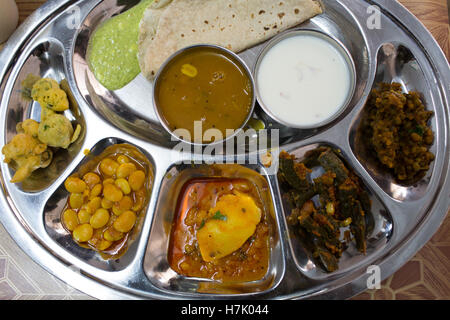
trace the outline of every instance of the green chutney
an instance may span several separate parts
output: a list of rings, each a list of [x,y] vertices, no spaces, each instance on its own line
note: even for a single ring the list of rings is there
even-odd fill
[[[106,88],[110,90],[116,90],[122,88],[136,77],[140,73],[140,69],[137,56],[138,50],[138,46],[139,24],[143,16],[145,9],[150,5],[153,0],[142,0],[140,3],[125,12],[110,19],[101,24],[94,32],[89,43],[87,56],[89,65],[97,80]]]

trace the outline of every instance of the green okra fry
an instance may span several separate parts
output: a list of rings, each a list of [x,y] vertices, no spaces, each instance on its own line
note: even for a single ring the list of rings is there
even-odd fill
[[[339,202],[339,209],[340,214],[343,219],[349,218],[353,218],[352,215],[352,208],[356,199],[358,199],[358,189],[355,183],[351,179],[347,179],[343,183],[339,185],[337,192],[337,198]]]
[[[350,225],[350,230],[355,238],[357,248],[360,252],[365,253],[366,249],[366,232],[365,213],[358,198],[358,188],[354,182],[350,179],[347,179],[343,184],[339,186],[337,195],[339,200],[340,206],[339,206],[341,214],[344,219],[349,218],[353,219]]]
[[[293,199],[296,207],[298,208],[302,208],[305,203],[316,195],[316,193],[314,189],[311,189],[303,193],[299,193],[294,191],[294,197]]]
[[[359,200],[361,204],[363,210],[365,214],[366,235],[371,233],[373,231],[375,222],[374,221],[373,215],[371,211],[371,201],[369,195],[365,190],[361,189],[359,193]]]
[[[303,219],[299,220],[301,226],[315,237],[323,242],[323,244],[330,248],[334,248],[334,252],[335,251],[339,253],[342,248],[342,244],[339,239],[336,235],[329,231],[323,226],[318,223],[310,216]]]
[[[331,254],[328,250],[321,247],[317,245],[313,255],[315,255],[327,272],[333,272],[337,270],[338,268],[338,259],[335,255]]]
[[[366,224],[365,215],[360,203],[357,199],[352,209],[352,222],[350,225],[350,229],[355,238],[356,244],[357,249],[362,253],[366,253]]]
[[[322,165],[319,163],[318,158],[320,154],[331,149],[328,147],[319,147],[305,153],[304,158],[302,162],[306,167],[311,168]]]
[[[307,191],[312,187],[306,176],[300,178],[297,173],[294,166],[295,164],[293,159],[289,158],[279,158],[279,169],[282,174],[285,181],[293,188],[302,193]]]
[[[334,184],[335,174],[332,172],[327,171],[326,173],[315,179],[314,180],[314,189],[316,194],[319,194],[319,198],[321,206],[324,207],[330,202],[334,204],[336,199],[335,200],[334,193]]]
[[[313,218],[316,222],[320,224],[327,232],[330,237],[334,237],[339,238],[340,232],[339,227],[340,229],[339,222],[336,220],[331,216],[325,213],[323,213],[319,211],[319,212],[314,213]]]
[[[295,226],[296,232],[307,250],[312,253],[314,261],[328,272],[332,272],[338,269],[339,259],[347,248],[350,234],[352,234],[358,250],[364,254],[366,250],[366,238],[367,232],[373,225],[373,218],[370,211],[371,202],[369,195],[362,187],[359,179],[353,172],[348,170],[343,161],[335,151],[328,147],[320,147],[306,153],[303,162],[296,162],[295,157],[286,153],[280,156],[280,162],[279,179],[289,190],[286,197],[294,208],[287,219],[289,224]],[[321,166],[326,172],[314,179],[312,184],[306,175],[311,172],[310,168]],[[342,227],[349,227],[346,233],[346,240],[340,241]],[[312,199],[318,194],[318,208],[314,203]]]
[[[326,171],[330,171],[336,174],[336,180],[339,185],[345,181],[349,176],[349,172],[340,158],[330,149],[324,152],[319,156],[318,160],[322,166]]]

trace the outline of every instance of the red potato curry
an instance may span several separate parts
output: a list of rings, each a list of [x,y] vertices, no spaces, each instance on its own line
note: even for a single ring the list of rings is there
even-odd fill
[[[269,258],[269,232],[268,217],[266,217],[262,202],[254,185],[245,179],[211,178],[201,178],[188,181],[184,186],[180,194],[175,218],[173,222],[168,255],[169,264],[177,273],[187,276],[204,278],[228,282],[252,281],[261,279],[267,274]],[[246,208],[240,208],[242,216],[249,215],[252,206],[261,214],[252,232],[245,226],[247,222],[241,220],[238,225],[234,225],[232,231],[233,236],[238,236],[243,233],[252,234],[246,239],[241,239],[244,243],[236,248],[228,248],[229,251],[234,250],[228,254],[221,252],[223,256],[220,256],[217,249],[209,256],[204,253],[211,253],[207,248],[202,250],[200,232],[206,233],[206,240],[209,235],[205,231],[210,223],[212,232],[216,232],[215,223],[222,230],[226,228],[226,224],[232,224],[233,203],[239,203],[246,203]],[[226,238],[225,247],[235,240]],[[214,239],[208,241],[202,247],[207,247]],[[240,197],[245,201],[239,202],[235,197]]]

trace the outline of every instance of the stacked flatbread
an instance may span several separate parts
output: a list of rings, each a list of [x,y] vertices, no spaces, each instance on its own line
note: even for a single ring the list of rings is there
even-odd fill
[[[160,67],[171,54],[184,47],[196,44],[213,44],[225,47],[235,52],[239,52],[253,46],[270,38],[282,31],[297,25],[318,14],[323,13],[319,0],[155,0],[146,10],[140,24],[139,45],[139,52],[138,56],[141,70],[148,80],[152,80]]]

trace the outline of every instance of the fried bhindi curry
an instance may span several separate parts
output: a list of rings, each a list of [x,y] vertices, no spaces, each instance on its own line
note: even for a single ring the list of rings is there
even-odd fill
[[[403,93],[400,83],[380,83],[378,87],[372,90],[366,106],[367,113],[363,119],[361,126],[362,136],[367,137],[369,151],[375,159],[391,172],[399,182],[407,184],[415,182],[425,175],[435,157],[429,150],[434,140],[434,135],[427,123],[432,115],[433,111],[427,111],[418,92]]]
[[[285,196],[293,209],[288,217],[288,221],[318,264],[322,266],[327,272],[332,272],[338,269],[339,259],[347,248],[350,241],[354,239],[358,251],[364,254],[366,250],[366,236],[372,227],[371,202],[367,193],[362,187],[359,178],[347,168],[337,153],[329,147],[321,147],[308,152],[303,161],[298,161],[294,156],[284,152],[280,152],[278,177],[285,192]],[[314,179],[309,178],[314,167],[322,167],[325,173]],[[341,241],[341,229],[348,228],[344,233],[344,240]]]
[[[48,167],[52,160],[54,150],[50,148],[60,148],[67,149],[71,143],[76,141],[81,131],[81,126],[77,125],[75,131],[69,119],[62,114],[58,113],[69,109],[69,103],[66,92],[60,88],[59,84],[54,79],[43,78],[30,74],[22,83],[22,96],[25,100],[36,101],[41,105],[41,122],[29,119],[19,123],[16,127],[17,135],[7,144],[1,149],[5,157],[4,161],[10,165],[16,171],[11,181],[13,183],[18,183],[23,181],[31,175],[36,169]]]

